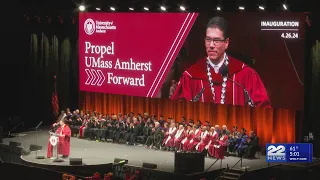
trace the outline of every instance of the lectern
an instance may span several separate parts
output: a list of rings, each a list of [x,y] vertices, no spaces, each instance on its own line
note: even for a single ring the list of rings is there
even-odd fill
[[[53,147],[56,146],[56,159],[53,160],[53,162],[64,162],[64,160],[60,158],[59,159],[58,152],[58,148],[59,138],[61,135],[56,133],[50,132],[50,140],[49,138],[50,143]]]

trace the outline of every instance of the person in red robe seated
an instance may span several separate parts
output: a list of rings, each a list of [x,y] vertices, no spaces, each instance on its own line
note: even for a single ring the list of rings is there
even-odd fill
[[[216,141],[214,145],[214,149],[215,157],[218,159],[224,159],[225,154],[227,150],[228,142],[228,135],[226,134],[226,130],[222,130],[221,133],[221,137]]]
[[[196,150],[200,153],[202,153],[205,148],[209,142],[210,140],[210,134],[207,129],[207,126],[203,126],[203,130],[200,137],[201,139],[201,140],[196,146]]]
[[[68,125],[65,124],[66,120],[66,118],[64,118],[64,119],[60,121],[60,126],[56,131],[56,133],[60,135],[59,140],[57,145],[58,153],[62,155],[62,158],[66,158],[69,156],[70,152],[70,146],[71,130]],[[50,158],[52,157],[53,148],[50,143],[50,145],[48,145],[47,157]]]
[[[172,149],[174,146],[174,137],[176,133],[177,129],[174,122],[171,122],[170,127],[167,131],[165,136],[167,137],[163,140],[164,151],[165,150],[174,150]]]
[[[214,157],[215,157],[215,150],[214,146],[216,141],[217,141],[219,137],[219,133],[216,131],[215,127],[211,127],[210,130],[210,134],[211,134],[209,143],[208,144],[206,147],[207,150],[208,148],[208,152],[209,156]]]
[[[195,126],[196,130],[194,130],[194,132],[192,136],[192,138],[189,143],[187,149],[188,152],[192,152],[195,151],[195,146],[199,143],[201,139],[200,140],[201,132],[202,132],[199,126],[195,125],[197,126]]]
[[[179,127],[176,133],[175,132],[174,141],[174,145],[175,151],[181,150],[180,149],[181,141],[184,139],[185,135],[184,130],[185,132],[184,127],[183,125],[179,125]]]
[[[89,127],[88,126],[90,120],[89,116],[90,118],[89,114],[88,114],[84,116],[84,120],[82,122],[82,126],[80,126],[79,131],[79,138],[85,138],[84,136],[85,132],[84,134],[85,130]]]
[[[187,146],[188,148],[189,143],[191,140],[194,132],[192,128],[192,125],[190,124],[187,125],[187,130],[185,132],[185,138],[181,141],[182,151],[185,152],[187,151]],[[195,126],[194,129],[195,130],[196,130]]]
[[[259,107],[271,107],[269,99],[264,85],[256,71],[237,59],[226,54],[226,51],[229,45],[228,23],[223,17],[214,17],[207,23],[206,34],[204,41],[207,54],[207,58],[202,58],[184,72],[181,77],[174,93],[171,98],[173,100],[177,100],[184,99],[188,101],[198,100],[202,102],[212,102],[222,104],[245,105],[249,104],[250,106]],[[244,86],[248,93],[253,103],[253,105],[246,96],[242,87],[233,82],[234,81]],[[224,73],[219,71],[223,65]],[[203,94],[200,93],[203,88],[205,88]],[[198,94],[199,98],[195,98]]]

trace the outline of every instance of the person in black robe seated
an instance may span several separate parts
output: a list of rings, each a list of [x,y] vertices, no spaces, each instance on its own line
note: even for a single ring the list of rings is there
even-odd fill
[[[108,125],[107,127],[108,121],[104,118],[106,117],[102,117],[99,121],[100,122],[99,125],[99,129],[97,133],[97,138],[100,142],[101,141],[105,142],[106,140],[107,135],[108,131]]]
[[[251,131],[250,133],[250,137],[248,139],[247,146],[247,150],[245,151],[248,151],[247,156],[249,158],[254,158],[256,153],[259,149],[259,140],[258,135],[257,137],[254,131]]]
[[[71,134],[75,136],[75,137],[79,134],[79,130],[82,125],[82,121],[81,117],[79,113],[79,110],[76,110],[71,117],[70,130],[71,128]]]
[[[107,118],[105,123],[106,125],[107,131],[106,129],[105,136],[105,140],[106,142],[109,138],[109,131],[112,126],[111,123],[112,122],[111,118]]]
[[[115,133],[117,129],[117,123],[118,125],[117,116],[113,114],[112,117],[111,121],[108,128],[108,141],[113,141]]]
[[[155,122],[154,126],[151,130],[150,134],[147,139],[145,145],[146,148],[150,148],[159,149],[159,147],[162,141],[163,137],[162,137],[163,135],[161,127],[159,122]]]
[[[137,141],[139,141],[139,143],[144,144],[145,144],[147,139],[151,133],[154,126],[152,122],[151,124],[151,120],[149,118],[150,122],[146,121],[148,122],[146,122],[144,127],[142,127],[142,131],[140,136],[139,134]]]
[[[146,120],[145,118],[145,123],[144,124],[140,123],[142,127],[150,127],[150,124],[154,123],[153,122],[151,118],[147,118]]]
[[[66,113],[67,121],[69,118],[70,120],[72,116],[75,112],[75,110],[72,114],[70,108],[68,108],[66,109]]]
[[[113,142],[115,143],[119,143],[120,137],[120,136],[123,132],[125,128],[124,125],[123,120],[119,120],[117,124],[116,125],[116,130],[114,131],[114,135]]]
[[[88,121],[87,119],[86,128],[85,127],[83,135],[84,137],[82,138],[89,139],[90,139],[91,128],[94,127],[94,121],[93,117],[89,117]]]
[[[98,118],[94,117],[92,121],[93,121],[92,124],[91,128],[90,129],[90,134],[89,136],[90,140],[96,140],[98,136],[97,137],[99,130],[100,126],[101,126]]]
[[[124,139],[125,143],[129,144],[131,133],[133,133],[133,129],[134,127],[133,122],[128,121],[127,124],[128,127],[126,133],[125,131]]]
[[[155,134],[155,138],[153,140],[153,149],[157,149],[156,150],[160,149],[162,143],[164,139],[165,132],[166,132],[165,128],[160,125],[156,130]]]
[[[135,145],[136,139],[136,138],[141,132],[141,124],[139,123],[137,118],[133,118],[133,123],[131,124],[130,131],[130,138],[128,142],[127,141],[128,145]]]
[[[128,117],[127,120],[123,122],[123,130],[118,134],[120,135],[119,138],[119,142],[122,143],[126,143],[129,138],[130,130],[129,132],[130,128],[130,122]]]
[[[151,130],[151,131],[147,138],[145,143],[145,147],[148,148],[152,147],[153,143],[154,135],[155,135],[156,127],[153,127]],[[157,126],[157,123],[159,126],[159,122],[155,122],[155,126]]]
[[[161,115],[158,122],[160,123],[160,126],[163,126],[165,122],[164,118],[165,117]]]

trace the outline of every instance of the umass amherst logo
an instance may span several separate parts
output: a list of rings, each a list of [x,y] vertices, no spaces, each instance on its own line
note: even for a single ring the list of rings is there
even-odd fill
[[[95,22],[91,19],[87,19],[84,23],[84,31],[87,33],[85,34],[92,35],[95,31]]]

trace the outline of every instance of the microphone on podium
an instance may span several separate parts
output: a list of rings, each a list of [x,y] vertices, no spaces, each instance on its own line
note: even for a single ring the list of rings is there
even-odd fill
[[[254,107],[255,107],[255,106],[252,99],[251,98],[246,88],[241,84],[228,77],[229,70],[227,66],[223,64],[220,68],[219,70],[219,74],[220,73],[222,77],[226,77],[229,80],[236,84],[242,88],[243,88],[246,99],[249,106]]]

